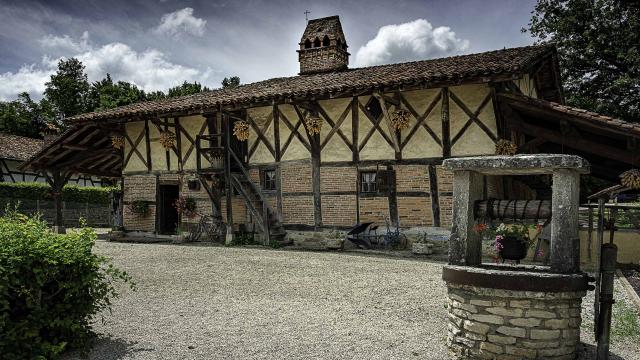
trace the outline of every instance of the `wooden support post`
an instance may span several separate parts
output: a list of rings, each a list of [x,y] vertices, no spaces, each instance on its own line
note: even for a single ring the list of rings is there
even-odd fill
[[[590,206],[588,208],[588,259],[590,263],[592,260],[593,234],[594,226],[593,228],[594,213],[593,208]],[[591,205],[591,201],[589,199],[588,204],[589,205]]]
[[[316,229],[322,227],[322,210],[321,203],[320,180],[320,171],[321,159],[319,138],[319,134],[313,135],[314,139],[311,144],[312,150],[312,188],[313,192],[314,214],[314,224]]]
[[[442,143],[443,157],[447,158],[451,156],[451,148],[450,125],[449,100],[449,88],[442,88],[442,101],[441,112],[442,134]]]
[[[575,171],[563,169],[553,171],[552,198],[551,243],[551,271],[561,273],[573,273],[579,271],[579,234],[578,213],[580,181],[579,173]]]
[[[430,190],[430,195],[432,215],[432,226],[436,227],[440,227],[440,216],[438,187],[437,178],[437,173],[436,169],[434,165],[428,165],[429,182]]]
[[[282,155],[281,152],[280,133],[279,129],[280,119],[280,114],[278,106],[274,104],[273,109],[274,135],[275,159],[277,166],[275,170],[276,182],[276,217],[278,221],[282,222],[283,220],[282,213],[283,215],[283,202],[281,186],[282,183],[281,178],[281,165],[280,163]]]
[[[175,117],[174,120],[175,129],[176,141],[176,151],[177,149],[176,156],[177,154],[178,171],[183,172],[182,151],[181,139],[182,135],[182,129],[180,125],[179,117]]]
[[[65,185],[69,181],[70,174],[65,175],[58,169],[51,170],[51,174],[44,173],[46,179],[52,190],[53,197],[55,210],[54,227],[54,232],[61,234],[64,234],[66,231],[64,226],[63,211],[62,192]]]
[[[222,113],[221,108],[217,115],[217,117],[222,121],[225,134],[224,137],[224,145],[225,151],[224,164],[226,200],[226,205],[227,219],[225,243],[228,245],[232,243],[234,238],[232,199],[231,172],[231,163],[230,144],[231,140],[230,136],[231,130],[230,118]]]
[[[146,157],[147,171],[150,172],[152,171],[151,149],[149,130],[149,125],[148,120],[145,120],[144,137],[145,137],[146,149]]]
[[[272,110],[273,118],[274,140],[275,161],[280,163],[281,159],[281,153],[280,138],[279,125],[280,121],[279,114],[279,110],[277,105],[273,105]]]
[[[356,164],[359,160],[359,114],[358,97],[353,97],[351,105],[352,123],[352,145],[353,143],[352,152],[352,161]]]
[[[454,171],[453,190],[454,195],[453,202],[453,220],[452,233],[449,246],[449,264],[464,264],[469,266],[473,266],[481,264],[481,236],[472,230],[475,223],[474,210],[474,205],[476,201],[481,199],[483,191],[482,186],[482,175],[475,171],[464,171]]]

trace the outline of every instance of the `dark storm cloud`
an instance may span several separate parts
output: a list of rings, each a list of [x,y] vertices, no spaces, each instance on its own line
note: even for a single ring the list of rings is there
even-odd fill
[[[298,70],[296,48],[305,25],[304,10],[311,10],[311,18],[340,15],[351,54],[351,64],[366,65],[382,62],[393,62],[530,44],[532,40],[518,30],[527,23],[534,1],[475,1],[346,1],[330,0],[321,2],[276,0],[226,1],[167,0],[163,1],[121,0],[97,1],[0,1],[0,99],[14,98],[19,91],[27,91],[37,97],[59,57],[78,56],[87,67],[90,80],[98,80],[108,71],[117,80],[131,81],[148,90],[163,89],[183,81],[199,81],[210,87],[217,87],[224,76],[238,75],[245,82],[296,74]]]

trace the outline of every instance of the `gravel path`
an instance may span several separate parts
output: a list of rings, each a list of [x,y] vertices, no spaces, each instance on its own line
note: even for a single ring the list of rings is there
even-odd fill
[[[111,257],[116,265],[133,276],[139,288],[135,292],[123,287],[121,298],[115,301],[112,314],[104,314],[106,323],[96,323],[95,329],[99,336],[89,355],[90,359],[358,359],[446,359],[446,289],[441,279],[441,263],[333,253],[278,251],[264,249],[115,243],[100,241],[96,245],[96,252]],[[620,355],[638,354],[639,346],[626,341],[612,345],[612,351]],[[78,359],[78,354],[70,353],[64,359]]]

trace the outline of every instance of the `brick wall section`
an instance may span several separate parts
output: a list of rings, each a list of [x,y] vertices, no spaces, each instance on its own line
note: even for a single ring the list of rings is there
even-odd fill
[[[285,162],[281,163],[281,185],[283,193],[294,192],[312,192],[311,161],[296,161],[294,162]]]
[[[321,177],[320,187],[322,192],[352,192],[356,191],[357,181],[357,171],[356,167],[321,167],[320,171]]]
[[[211,201],[204,187],[205,186],[200,185],[200,190],[189,190],[188,185],[189,179],[192,177],[188,176],[182,176],[180,184],[180,194],[181,196],[194,198],[196,201],[196,212],[199,214],[210,216],[212,215],[212,208]],[[197,223],[201,217],[195,216],[190,218],[183,216],[182,221],[188,223]]]
[[[381,224],[384,224],[384,219],[383,215],[389,217],[389,202],[387,197],[368,197],[366,198],[361,198],[359,202],[360,208],[360,222],[373,222]]]
[[[397,201],[398,213],[400,225],[402,227],[427,226],[433,226],[432,218],[431,199],[427,197],[404,197],[398,196]]]
[[[356,224],[356,195],[322,195],[322,219],[323,225],[332,226],[352,226]]]
[[[453,191],[453,172],[444,170],[441,166],[436,166],[436,171],[438,183],[440,216],[441,227],[451,227],[452,223],[453,210],[452,207],[453,200],[451,195]]]
[[[314,225],[314,215],[313,196],[283,196],[283,224],[297,224]]]
[[[247,211],[245,203],[243,198],[239,196],[233,196],[232,199],[233,221],[234,225],[243,224],[247,224]],[[223,197],[221,203],[221,211],[223,220],[226,224],[226,198]]]
[[[131,213],[127,206],[133,201],[141,200],[148,201],[155,203],[156,199],[156,177],[152,175],[138,175],[134,176],[124,176],[124,199],[125,205],[123,217],[123,224],[125,229],[131,231],[136,231],[155,232],[155,221],[156,205],[150,205],[148,213],[143,216]]]
[[[448,284],[448,348],[458,358],[481,359],[574,359],[577,346],[580,340],[581,308],[581,299],[587,292],[561,292],[557,293],[529,291],[514,291]]]
[[[396,188],[398,192],[409,191],[417,192],[416,191],[430,192],[428,168],[426,165],[398,165],[394,167],[396,174]]]

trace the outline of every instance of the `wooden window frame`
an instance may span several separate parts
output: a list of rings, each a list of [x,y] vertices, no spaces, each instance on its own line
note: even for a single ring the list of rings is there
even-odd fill
[[[260,170],[260,180],[261,184],[260,184],[263,191],[269,192],[273,192],[277,191],[276,170],[275,168],[265,168]],[[271,180],[267,180],[267,173],[273,173]]]
[[[359,173],[359,193],[366,195],[374,194],[378,194],[378,186],[377,182],[378,170],[360,170]],[[365,176],[373,174],[373,178],[365,182]]]

